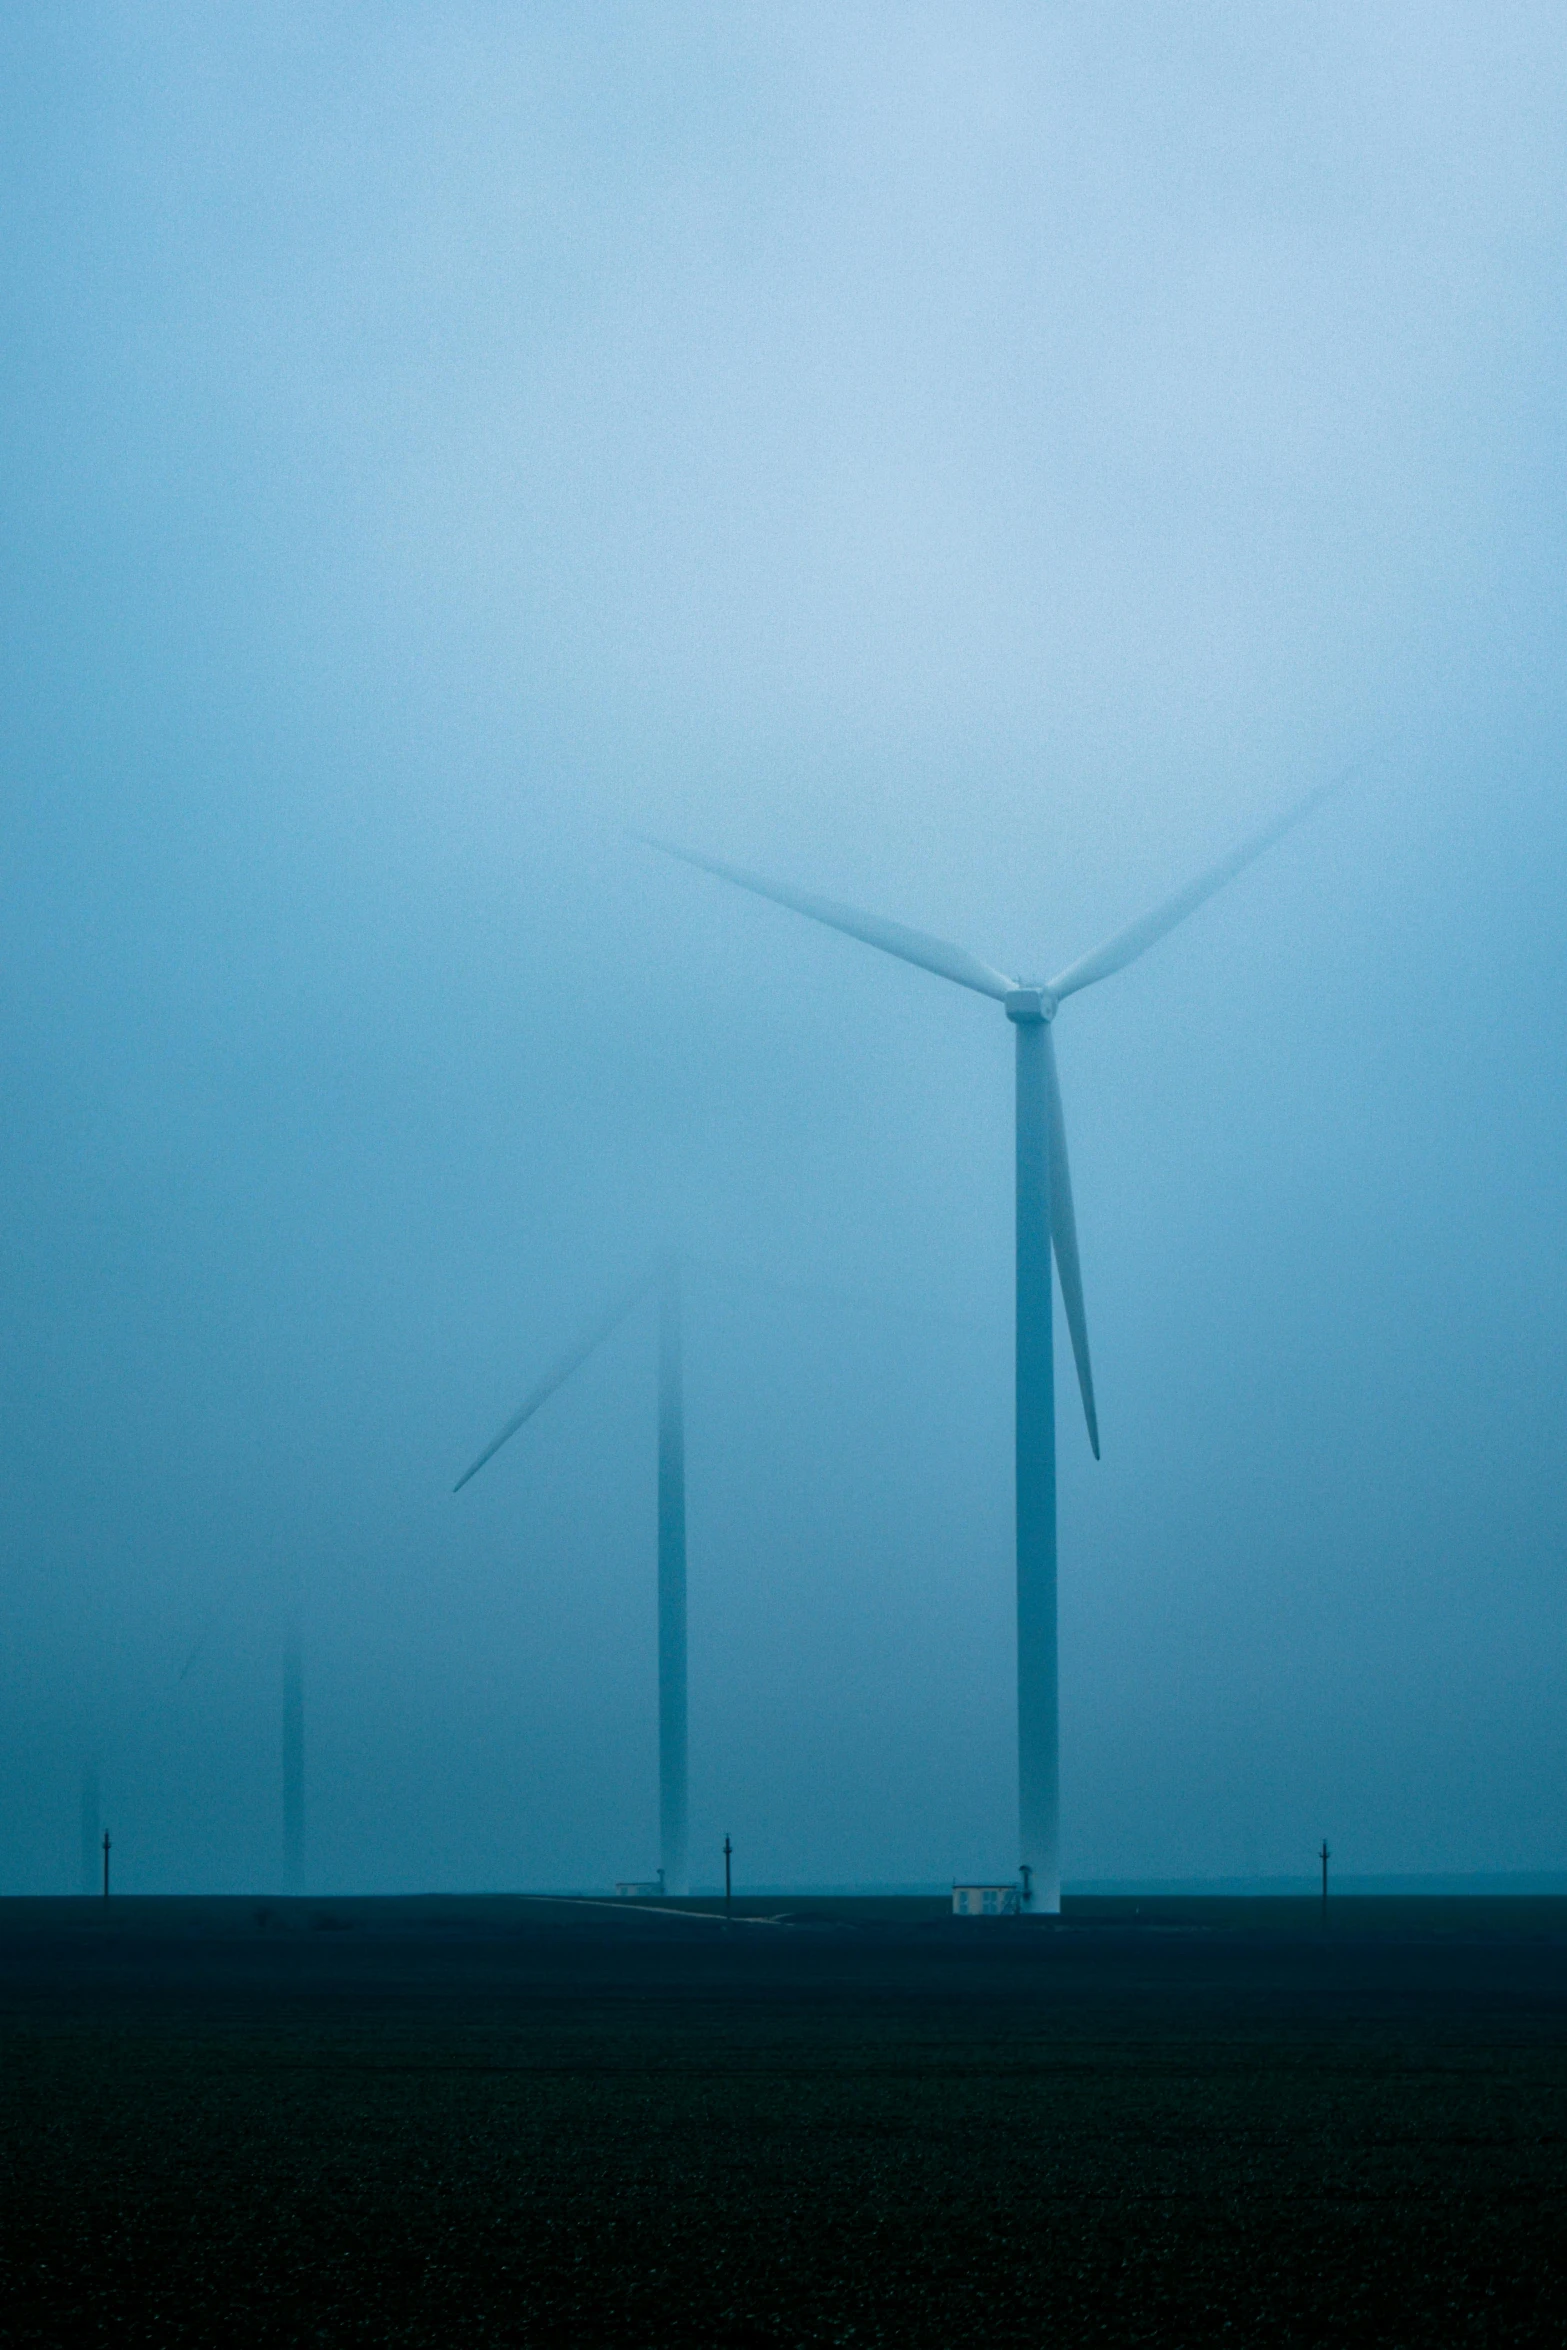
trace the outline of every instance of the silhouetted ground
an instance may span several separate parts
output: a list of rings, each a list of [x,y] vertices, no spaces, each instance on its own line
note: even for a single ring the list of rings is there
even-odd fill
[[[158,1901],[0,1902],[5,2181],[0,2342],[150,2344],[900,2344],[1467,2344],[1567,2342],[1567,1901],[1343,1901],[1325,1937],[1304,1901],[1078,1901],[1059,1925],[951,1921],[933,1901],[736,1903],[785,1925],[546,1901]]]

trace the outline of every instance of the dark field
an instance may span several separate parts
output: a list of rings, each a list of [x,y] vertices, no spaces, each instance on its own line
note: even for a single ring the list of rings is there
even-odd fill
[[[152,2344],[852,2344],[1567,2343],[1567,1901],[1342,1901],[1324,1937],[1309,1903],[1079,1901],[1059,1925],[950,1921],[932,1901],[735,1905],[793,1921],[767,1924],[542,1901],[0,1902],[5,2159],[0,2342]]]

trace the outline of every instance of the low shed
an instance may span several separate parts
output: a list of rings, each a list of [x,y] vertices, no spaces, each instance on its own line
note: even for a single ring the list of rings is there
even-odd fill
[[[988,1916],[1019,1915],[1021,1906],[1020,1888],[1015,1884],[954,1884],[952,1890],[952,1913],[959,1916]]]

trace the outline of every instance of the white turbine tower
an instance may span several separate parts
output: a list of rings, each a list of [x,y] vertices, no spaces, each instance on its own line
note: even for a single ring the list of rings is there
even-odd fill
[[[657,1479],[657,1574],[660,1863],[664,1890],[682,1895],[688,1892],[688,1764],[686,1526],[680,1264],[672,1253],[621,1297],[576,1346],[556,1362],[453,1488],[458,1492],[618,1327],[656,1284],[659,1296]]]
[[[644,843],[1001,1003],[1016,1031],[1016,1230],[1015,1443],[1019,1832],[1025,1897],[1036,1914],[1060,1912],[1056,1481],[1051,1256],[1053,1247],[1090,1441],[1097,1459],[1099,1444],[1062,1106],[1050,1028],[1062,1000],[1129,965],[1263,852],[1335,787],[1313,791],[1163,904],[1043,984],[1015,979],[949,943],[903,925],[644,835]]]

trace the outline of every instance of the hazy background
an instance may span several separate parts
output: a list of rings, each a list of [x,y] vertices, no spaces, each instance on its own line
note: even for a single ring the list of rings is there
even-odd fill
[[[1324,1832],[1346,1870],[1537,1869],[1567,1864],[1563,628],[1567,32],[1552,5],[1009,7],[59,5],[0,24],[4,587],[3,1443],[0,1447],[0,1887],[74,1889],[83,1770],[95,1764],[124,1889],[237,1889],[279,1880],[282,1630],[304,1609],[310,1881],[355,1889],[593,1884],[655,1865],[652,1315],[631,1324],[456,1501],[450,1484],[547,1361],[664,1236],[807,1297],[693,1275],[688,1321],[694,1864],[710,1880],[727,1830],[741,1881],[925,1880],[1014,1867],[1010,1477],[1011,1035],[997,1008],[638,850],[632,822],[881,909],[1041,976],[1144,909],[1292,794],[1353,759],[1361,781],[1133,971],[1068,1005],[1058,1026],[1105,1451],[1093,1465],[1062,1360],[1062,1644],[1067,1875],[1301,1870]]]

